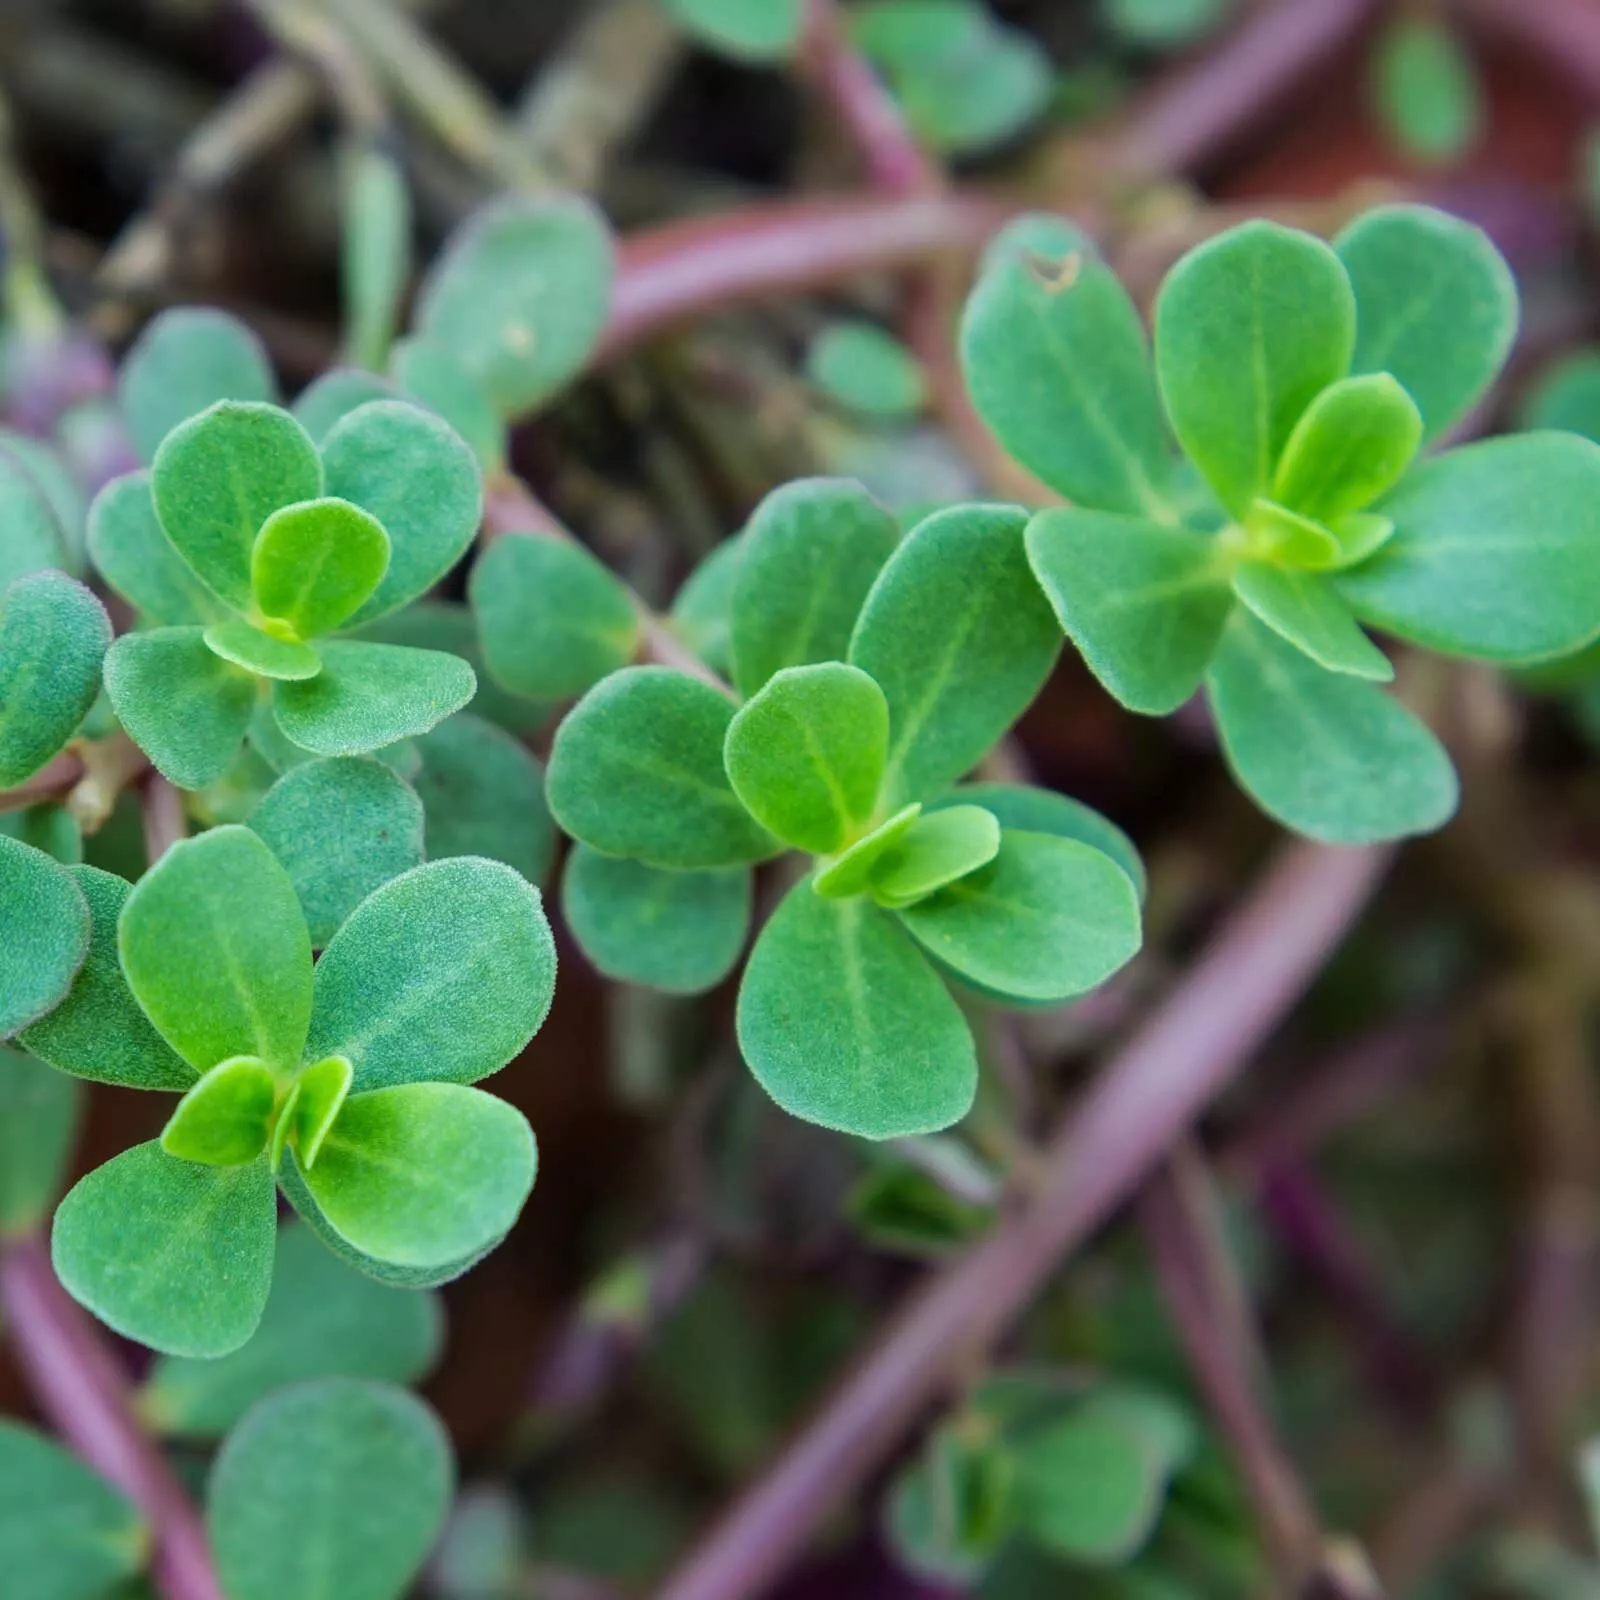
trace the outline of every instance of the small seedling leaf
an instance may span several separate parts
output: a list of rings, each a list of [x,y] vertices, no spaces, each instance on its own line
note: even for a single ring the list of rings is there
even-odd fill
[[[878,903],[894,910],[909,906],[993,860],[1002,842],[997,819],[977,805],[965,804],[933,810],[916,820],[901,839],[881,856],[870,872],[870,891]]]
[[[389,564],[389,539],[383,527],[371,514],[345,500],[327,497],[281,508],[267,519],[257,536],[251,556],[252,589],[257,606],[266,616],[287,624],[303,639],[329,632],[343,624],[375,590]]]
[[[1236,570],[1232,581],[1236,595],[1258,618],[1311,659],[1331,671],[1380,682],[1392,681],[1395,671],[1383,652],[1362,632],[1345,602],[1322,574],[1288,569],[1267,562],[1243,561]]]
[[[1393,486],[1413,460],[1422,439],[1422,418],[1413,400],[1394,378],[1383,372],[1344,379],[1321,392],[1298,421],[1278,462],[1271,498],[1308,518],[1325,524],[1365,508]]]
[[[170,1118],[161,1136],[161,1149],[177,1159],[219,1167],[239,1167],[254,1160],[267,1148],[276,1093],[274,1074],[258,1057],[242,1056],[218,1063],[187,1091]]]

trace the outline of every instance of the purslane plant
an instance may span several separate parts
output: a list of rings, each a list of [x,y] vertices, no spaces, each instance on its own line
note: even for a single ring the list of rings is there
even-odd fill
[[[1248,222],[1196,248],[1172,269],[1156,301],[1153,367],[1136,308],[1086,236],[1055,218],[1022,218],[996,244],[965,311],[961,352],[974,404],[1013,456],[1073,504],[1036,513],[1027,526],[1028,558],[1063,627],[1100,681],[1130,710],[1165,715],[1204,687],[1231,770],[1264,809],[1293,829],[1328,842],[1351,843],[1431,831],[1453,814],[1458,786],[1447,753],[1419,718],[1381,688],[1394,669],[1363,626],[1436,652],[1511,665],[1575,652],[1600,635],[1600,448],[1569,433],[1524,434],[1428,452],[1481,398],[1503,364],[1515,331],[1518,304],[1510,271],[1480,230],[1425,207],[1382,207],[1353,222],[1332,244],[1267,222]]]
[[[978,1075],[971,1031],[945,979],[1004,1003],[1056,1002],[1092,989],[1132,957],[1141,939],[1135,858],[1121,833],[1088,809],[1042,791],[1007,785],[960,786],[1032,700],[1056,661],[1060,637],[1024,559],[1025,514],[1009,507],[964,507],[928,518],[902,540],[893,518],[855,484],[814,479],[770,495],[742,535],[727,608],[735,693],[667,667],[626,667],[601,680],[560,724],[548,768],[551,813],[576,840],[563,887],[567,917],[585,951],[610,975],[680,991],[709,988],[738,960],[751,910],[750,866],[796,849],[812,858],[759,934],[741,981],[736,1029],[745,1059],[770,1096],[797,1117],[875,1139],[948,1127],[970,1108]]]

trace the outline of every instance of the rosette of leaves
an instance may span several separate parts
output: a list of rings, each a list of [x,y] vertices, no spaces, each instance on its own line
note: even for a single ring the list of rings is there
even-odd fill
[[[810,858],[759,935],[741,980],[736,1028],[745,1059],[770,1096],[796,1117],[879,1140],[949,1126],[969,1109],[978,1076],[972,1036],[947,977],[1009,1004],[1064,1000],[1099,984],[1133,955],[1140,938],[1139,902],[1120,834],[1095,814],[1044,792],[1006,786],[958,787],[1032,700],[1058,657],[1059,634],[1026,564],[1023,512],[1007,507],[966,507],[928,517],[901,542],[894,519],[854,483],[811,479],[769,495],[742,536],[728,605],[734,691],[663,666],[626,667],[603,679],[557,729],[547,778],[551,813],[577,843],[562,889],[568,919],[582,947],[608,975],[686,993],[712,986],[736,964],[750,919],[752,866],[796,849]]]
[[[325,1244],[355,1267],[385,1282],[414,1288],[453,1279],[498,1243],[515,1220],[535,1178],[534,1138],[519,1111],[471,1086],[519,1054],[544,1020],[554,987],[555,949],[537,890],[504,864],[464,856],[413,867],[381,884],[342,921],[313,970],[311,937],[291,875],[253,831],[227,825],[178,844],[135,885],[89,866],[61,868],[38,852],[0,838],[5,904],[32,905],[33,950],[14,958],[33,993],[7,971],[8,1030],[37,1058],[82,1079],[182,1094],[159,1140],[133,1147],[82,1179],[57,1209],[52,1237],[56,1272],[70,1292],[117,1331],[172,1355],[215,1357],[239,1348],[257,1328],[272,1284],[277,1185]]]
[[[468,548],[481,516],[481,485],[474,456],[443,421],[419,408],[399,401],[374,401],[348,414],[317,446],[290,414],[266,402],[220,401],[174,428],[160,444],[151,469],[113,481],[91,509],[90,544],[97,568],[151,625],[117,639],[105,658],[105,685],[119,720],[164,776],[187,790],[213,783],[232,763],[262,700],[277,732],[295,746],[323,757],[360,754],[425,731],[471,700],[476,684],[471,668],[455,655],[339,636],[410,602],[439,580]]]
[[[1073,504],[1037,512],[1026,531],[1029,560],[1064,629],[1107,690],[1131,710],[1161,716],[1204,687],[1230,768],[1263,809],[1296,831],[1332,843],[1353,843],[1431,831],[1454,813],[1458,783],[1446,753],[1424,723],[1384,689],[1394,670],[1366,627],[1442,654],[1511,665],[1568,655],[1600,636],[1600,447],[1554,430],[1437,449],[1497,376],[1514,336],[1518,304],[1510,271],[1481,231],[1432,209],[1396,205],[1359,217],[1332,244],[1267,222],[1247,222],[1196,248],[1171,270],[1156,304],[1153,364],[1134,304],[1083,234],[1056,219],[1023,218],[997,244],[965,309],[961,351],[974,404],[1014,457]]]

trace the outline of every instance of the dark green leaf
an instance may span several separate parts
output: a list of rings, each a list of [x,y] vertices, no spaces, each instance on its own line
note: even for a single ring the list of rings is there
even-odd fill
[[[993,1440],[969,1438],[956,1423],[936,1429],[920,1457],[896,1480],[887,1503],[887,1531],[898,1559],[911,1571],[935,1583],[969,1588],[989,1567],[1015,1526],[1012,1508],[1012,1463],[1003,1449]]]
[[[92,562],[109,585],[138,611],[144,620],[162,626],[216,621],[229,614],[224,604],[201,582],[164,533],[156,513],[147,470],[115,478],[96,496],[89,511],[88,540]]]
[[[14,786],[46,764],[73,736],[99,691],[102,659],[111,639],[111,625],[102,606],[87,589],[61,572],[43,571],[16,580],[0,593],[0,788]]]
[[[91,925],[89,907],[71,873],[40,851],[0,834],[0,1039],[8,1038],[56,1007],[67,994],[89,951]]]
[[[84,1093],[72,1079],[17,1051],[0,1046],[0,1235],[26,1233],[44,1221],[54,1207],[72,1150],[83,1109]]]
[[[1235,570],[1233,584],[1237,596],[1258,618],[1318,664],[1332,671],[1382,682],[1393,680],[1394,669],[1382,651],[1361,631],[1345,602],[1322,574],[1284,568],[1266,562],[1244,561]]]
[[[332,638],[318,645],[324,668],[314,679],[275,684],[272,707],[279,726],[293,743],[322,756],[363,755],[411,736],[424,733],[472,699],[476,682],[472,669],[463,659],[442,652]]]
[[[918,819],[901,839],[881,856],[871,871],[870,888],[876,902],[892,909],[908,907],[992,861],[1001,845],[1000,825],[990,813],[975,805],[955,805],[935,810]]]
[[[389,539],[383,527],[373,516],[347,501],[330,497],[285,507],[268,517],[257,536],[251,556],[252,589],[256,603],[266,616],[288,624],[302,639],[329,632],[343,624],[376,589],[389,564]]]
[[[50,801],[0,813],[0,832],[51,856],[63,865],[74,865],[83,861],[84,835],[76,818],[64,805]]]

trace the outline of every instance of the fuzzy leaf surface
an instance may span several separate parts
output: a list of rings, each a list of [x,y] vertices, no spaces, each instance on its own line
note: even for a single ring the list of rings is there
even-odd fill
[[[89,906],[69,870],[39,850],[0,833],[0,1039],[9,1038],[63,1001],[88,955],[91,930]]]
[[[267,1148],[276,1087],[273,1073],[256,1057],[243,1056],[218,1063],[187,1091],[168,1121],[160,1140],[163,1151],[177,1159],[218,1167],[237,1167],[251,1162]]]
[[[472,700],[477,682],[471,667],[462,658],[442,652],[344,639],[326,639],[317,646],[324,666],[314,679],[276,682],[273,691],[273,713],[283,733],[295,744],[325,757],[362,755],[425,732]]]
[[[1322,574],[1288,569],[1267,562],[1242,561],[1234,573],[1233,587],[1240,600],[1264,623],[1318,664],[1331,671],[1379,682],[1391,681],[1395,675],[1392,665],[1380,649],[1362,632],[1345,602]]]
[[[93,564],[112,589],[134,606],[144,620],[161,626],[211,622],[227,615],[226,607],[195,574],[167,537],[156,514],[148,470],[123,475],[106,484],[91,504],[88,522],[88,548]]]
[[[935,809],[918,819],[895,846],[885,853],[874,867],[870,879],[871,894],[878,903],[892,909],[907,907],[993,860],[1002,840],[997,820],[981,807],[968,804]]]
[[[897,845],[917,822],[924,808],[918,801],[902,808],[824,865],[820,864],[812,880],[813,891],[827,898],[844,898],[865,892],[878,862]]]
[[[256,538],[251,557],[252,588],[257,605],[269,617],[288,623],[303,639],[334,630],[347,620],[375,590],[389,564],[389,540],[381,522],[359,507],[333,496],[281,508],[266,519]]]
[[[222,659],[254,675],[282,681],[300,681],[317,676],[323,665],[317,649],[301,641],[282,639],[257,628],[239,617],[231,617],[207,625],[203,635],[207,648]]]
[[[441,416],[472,450],[485,474],[500,470],[504,466],[505,428],[487,388],[450,350],[432,340],[416,337],[401,340],[394,348],[391,364],[395,377],[408,398]]]
[[[353,367],[333,367],[320,375],[302,390],[291,407],[292,413],[319,448],[333,427],[352,411],[372,401],[400,398],[393,383],[371,372]]]

